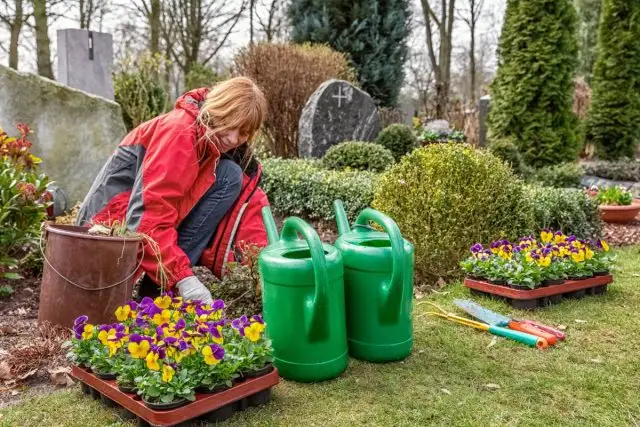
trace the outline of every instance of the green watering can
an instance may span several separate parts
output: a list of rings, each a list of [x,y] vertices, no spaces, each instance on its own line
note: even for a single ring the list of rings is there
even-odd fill
[[[412,309],[414,254],[413,244],[402,238],[399,228],[391,218],[373,209],[365,209],[358,215],[354,228],[350,228],[343,204],[337,199],[334,203],[339,236],[334,246],[342,253],[344,268],[345,299],[347,318],[347,328],[349,352],[355,358],[373,362],[387,362],[405,359],[411,352],[413,341],[411,313]],[[385,232],[378,232],[369,226],[369,222],[373,222],[381,226]]]
[[[264,207],[262,213],[270,244],[260,252],[258,263],[261,279],[263,283],[263,310],[274,352],[274,363],[283,378],[304,382],[322,381],[339,376],[347,368],[348,360],[344,299],[343,268],[342,257],[335,247],[322,243],[314,229],[300,218],[292,217],[285,220],[280,238],[270,208]],[[299,240],[298,233],[304,238]]]

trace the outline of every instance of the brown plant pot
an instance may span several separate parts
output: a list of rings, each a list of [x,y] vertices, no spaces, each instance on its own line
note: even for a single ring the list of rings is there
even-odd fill
[[[603,221],[610,223],[628,223],[633,221],[637,217],[640,212],[640,199],[634,199],[631,205],[626,206],[600,205],[598,208],[600,212],[600,216]]]
[[[115,321],[115,311],[117,307],[124,304],[131,296],[139,265],[138,254],[142,239],[134,236],[114,237],[92,235],[88,234],[88,228],[53,224],[46,224],[44,235],[46,243],[38,316],[38,322],[48,322],[65,327],[71,327],[78,316],[87,315],[93,324],[107,324]]]

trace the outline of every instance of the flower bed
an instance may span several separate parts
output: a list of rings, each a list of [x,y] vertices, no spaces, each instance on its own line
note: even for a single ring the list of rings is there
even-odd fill
[[[461,263],[462,268],[470,279],[483,281],[520,290],[528,290],[546,286],[562,284],[566,279],[579,280],[608,274],[613,264],[613,257],[609,252],[609,246],[602,240],[589,241],[581,240],[572,235],[568,236],[559,231],[554,233],[549,230],[542,230],[539,241],[533,236],[522,237],[516,244],[503,240],[492,242],[489,248],[484,248],[479,242],[471,247],[471,256]]]
[[[120,391],[139,394],[146,406],[155,409],[166,409],[183,405],[195,400],[195,393],[216,393],[232,388],[237,382],[269,373],[273,370],[271,341],[265,336],[266,325],[259,315],[229,320],[223,318],[224,302],[218,299],[211,307],[195,301],[185,301],[168,293],[153,300],[147,297],[139,303],[132,301],[118,308],[115,314],[119,323],[108,325],[91,325],[86,316],[79,317],[74,324],[74,336],[68,344],[70,348],[68,356],[78,367],[92,370],[97,377],[105,380],[115,379]]]

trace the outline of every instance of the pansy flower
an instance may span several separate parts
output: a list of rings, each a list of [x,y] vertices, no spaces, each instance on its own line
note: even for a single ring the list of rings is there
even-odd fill
[[[116,317],[118,321],[122,322],[126,321],[129,317],[131,312],[131,307],[127,304],[128,305],[121,306],[116,309],[115,314]]]
[[[76,318],[74,322],[74,326],[80,325],[81,324],[85,324],[88,320],[88,316],[84,315],[82,315],[77,318]]]
[[[167,364],[165,364],[162,369],[162,381],[167,383],[171,381],[174,376],[175,372],[174,368],[171,366]]]
[[[551,230],[547,229],[543,229],[540,235],[540,238],[543,243],[548,243],[552,241],[553,239],[553,234]]]
[[[214,365],[219,363],[223,358],[225,353],[224,348],[216,344],[211,344],[206,346],[202,349],[202,353],[204,357],[204,360],[207,365]]]
[[[251,342],[255,342],[259,340],[264,327],[263,325],[257,322],[254,322],[244,329],[244,334]]]
[[[475,243],[470,249],[471,253],[476,254],[482,251],[483,249],[483,248],[482,244],[478,243]]]
[[[172,298],[167,295],[163,295],[165,296],[158,297],[154,300],[154,304],[158,307],[164,310],[169,309],[172,303]]]

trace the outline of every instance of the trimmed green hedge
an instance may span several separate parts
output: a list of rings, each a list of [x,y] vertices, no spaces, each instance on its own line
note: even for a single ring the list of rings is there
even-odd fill
[[[619,161],[599,161],[585,166],[585,174],[607,179],[618,181],[627,181],[640,182],[640,161],[634,160],[623,160]]]
[[[560,230],[569,235],[573,234],[586,239],[599,238],[602,234],[602,222],[599,215],[597,202],[588,197],[583,190],[532,186],[526,186],[526,193],[533,211],[535,220],[535,232],[545,228]]]
[[[349,217],[353,218],[362,210],[370,206],[373,199],[374,187],[378,177],[376,173],[364,171],[341,171],[325,169],[320,161],[309,160],[272,158],[262,160],[263,172],[261,187],[266,193],[273,209],[280,214],[301,216],[314,219],[334,220],[333,203],[335,199],[342,199]]]
[[[324,166],[329,169],[342,170],[348,168],[359,170],[366,170],[378,172],[384,171],[394,163],[394,158],[391,151],[376,143],[360,141],[346,141],[329,148],[322,160]]]

